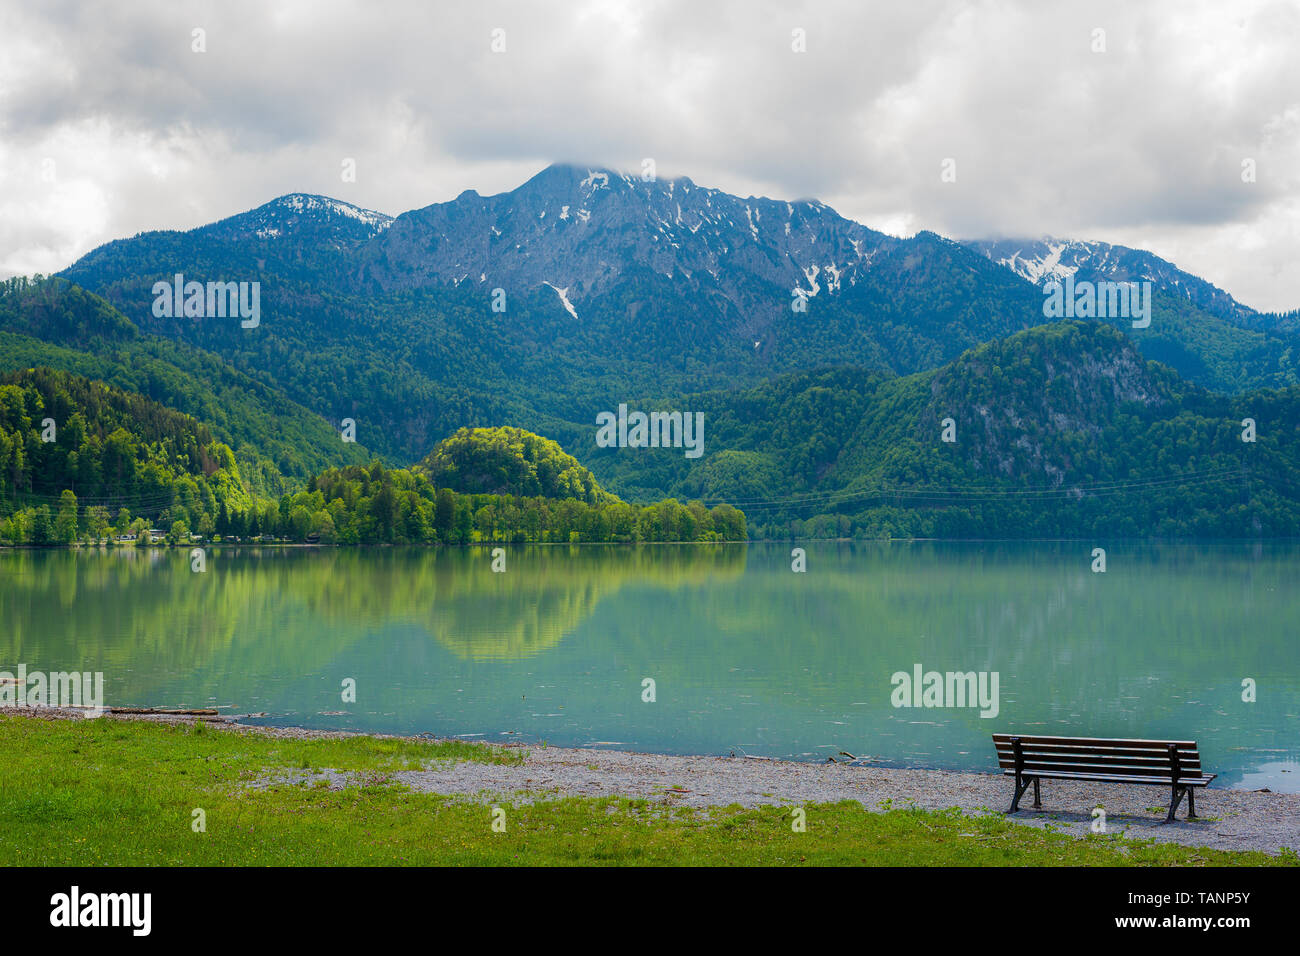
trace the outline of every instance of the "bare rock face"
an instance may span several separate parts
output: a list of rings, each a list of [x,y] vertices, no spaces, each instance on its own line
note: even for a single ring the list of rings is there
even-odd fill
[[[1108,326],[1075,321],[1025,332],[974,349],[934,374],[922,427],[937,432],[941,418],[952,415],[963,434],[966,461],[978,472],[1017,479],[1044,479],[1057,485],[1075,469],[1076,457],[1096,455],[1096,443],[1112,432],[1119,415],[1160,408],[1175,403],[1182,384],[1168,370],[1147,361],[1120,332]]]
[[[834,294],[853,284],[879,248],[900,242],[842,217],[820,202],[743,198],[699,186],[686,178],[644,181],[640,176],[584,166],[552,165],[511,192],[485,197],[468,190],[452,202],[433,205],[402,215],[363,253],[357,279],[362,285],[384,290],[470,282],[491,288],[524,289],[547,284],[564,291],[581,316],[583,302],[610,290],[633,265],[670,279],[682,290],[716,288],[740,307],[788,305],[794,295]]]

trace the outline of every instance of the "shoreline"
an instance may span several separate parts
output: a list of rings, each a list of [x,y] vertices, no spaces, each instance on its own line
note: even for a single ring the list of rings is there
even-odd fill
[[[873,812],[892,809],[957,810],[970,815],[1001,814],[1010,802],[1013,784],[999,773],[888,768],[846,763],[808,763],[771,758],[648,754],[624,750],[571,748],[475,741],[476,745],[523,754],[521,763],[508,765],[464,761],[431,769],[394,771],[385,776],[417,792],[437,794],[483,803],[531,803],[568,797],[645,799],[662,805],[705,809],[729,806],[791,806],[852,801]],[[1163,823],[1169,799],[1167,787],[1044,780],[1041,811],[1026,805],[1008,820],[1076,836],[1092,833],[1094,807],[1105,808],[1106,834],[1224,850],[1300,851],[1300,795],[1209,787],[1197,794],[1199,819],[1187,822],[1185,801],[1175,823]],[[371,738],[422,741],[463,739],[257,725],[170,715],[107,714],[114,720],[189,724],[200,722],[210,729],[289,739]],[[359,775],[318,769],[274,779],[273,783],[309,783],[339,791],[357,783]],[[84,720],[85,715],[71,709],[5,710],[32,719]]]
[[[0,550],[47,552],[59,551],[172,550],[180,551],[196,547],[269,547],[335,549],[354,549],[538,547],[628,547],[653,546],[827,544],[1054,544],[1093,543],[1094,536],[1006,537],[861,537],[801,537],[663,541],[476,541],[455,543],[439,542],[358,542],[354,543],[277,541],[199,541],[174,545],[163,542],[142,546],[135,543],[113,542],[60,544],[0,543]],[[1288,544],[1300,543],[1300,536],[1294,535],[1266,536],[1198,537],[1120,536],[1107,538],[1113,543],[1153,545],[1189,545]]]

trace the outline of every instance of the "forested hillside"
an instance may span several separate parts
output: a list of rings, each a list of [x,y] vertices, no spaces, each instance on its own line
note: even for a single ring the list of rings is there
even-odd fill
[[[380,462],[331,468],[309,479],[301,490],[276,497],[258,496],[249,488],[229,447],[213,438],[208,426],[137,394],[60,371],[40,368],[0,376],[0,543],[60,545],[128,537],[147,545],[149,527],[165,531],[171,544],[190,544],[193,536],[350,544],[465,544],[475,542],[567,542],[745,540],[745,516],[724,503],[710,509],[697,502],[629,505],[600,490],[589,472],[550,441],[517,429],[482,430],[455,436],[428,456],[434,473],[463,489],[491,479],[502,493],[460,493],[418,471],[388,469]],[[489,462],[506,480],[500,486],[482,465]]]
[[[213,439],[209,429],[195,420],[142,397],[100,383],[46,368],[0,376],[0,539],[38,544],[69,544],[84,537],[103,538],[112,530],[121,536],[135,519],[206,534],[243,522],[256,507],[229,447]]]
[[[436,484],[462,493],[508,495],[524,497],[570,498],[592,505],[617,502],[617,498],[604,491],[587,468],[553,441],[515,427],[462,429],[440,443],[416,468]]]
[[[269,377],[263,382],[237,371],[214,354],[172,340],[144,334],[102,298],[61,279],[16,279],[0,282],[0,372],[44,366],[106,382],[192,416],[208,425],[216,438],[232,447],[246,480],[258,494],[277,495],[298,486],[302,480],[330,464],[364,462],[368,457],[363,434],[356,444],[344,444],[330,422],[289,399]]]
[[[746,511],[754,535],[1041,537],[1106,534],[1140,536],[1192,535],[1213,536],[1295,535],[1300,529],[1300,387],[1225,397],[1190,384],[1166,367],[1145,360],[1125,337],[1108,326],[1074,321],[1037,328],[977,347],[937,370],[900,377],[862,370],[840,369],[791,376],[736,394],[721,392],[684,396],[681,405],[703,410],[709,423],[708,454],[695,466],[677,456],[590,447],[578,452],[624,496],[655,492],[710,500],[725,498]],[[1256,442],[1242,441],[1247,418],[1254,420]],[[944,419],[951,419],[951,442],[944,441]]]

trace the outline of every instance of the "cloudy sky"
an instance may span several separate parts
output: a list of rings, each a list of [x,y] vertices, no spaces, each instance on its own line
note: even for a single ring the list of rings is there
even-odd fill
[[[154,228],[188,228],[250,208],[289,191],[322,193],[392,214],[453,198],[468,187],[485,194],[511,189],[550,162],[562,160],[634,169],[654,157],[661,177],[679,174],[740,195],[822,199],[849,217],[896,235],[929,229],[954,237],[1051,235],[1104,240],[1151,249],[1262,310],[1300,306],[1300,0],[1097,2],[895,0],[764,3],[753,0],[354,2],[132,0],[118,3],[0,0],[0,275],[57,271],[102,242]],[[956,182],[941,181],[947,159],[955,160]],[[343,181],[344,161],[355,160],[356,182]],[[1253,162],[1254,182],[1242,181],[1246,161]]]

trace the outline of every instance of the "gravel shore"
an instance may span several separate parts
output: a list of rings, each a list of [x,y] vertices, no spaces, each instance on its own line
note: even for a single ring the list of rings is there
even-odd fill
[[[1013,784],[1000,774],[885,768],[845,763],[811,763],[738,757],[674,756],[611,750],[484,744],[527,751],[522,765],[464,762],[428,770],[395,772],[388,776],[415,790],[488,802],[529,802],[562,796],[642,798],[687,807],[794,805],[852,800],[871,810],[907,807],[930,809],[956,808],[969,813],[1000,813],[1009,805]],[[1170,795],[1167,788],[1051,780],[1042,782],[1042,810],[1032,810],[1032,790],[1023,800],[1015,821],[1031,826],[1052,826],[1062,833],[1089,833],[1095,807],[1104,807],[1108,833],[1227,850],[1300,850],[1300,795],[1208,788],[1197,793],[1198,820],[1185,821],[1186,800],[1175,823],[1163,824]],[[355,736],[347,732],[212,723],[210,727],[291,738]],[[347,774],[326,774],[332,787],[351,784]],[[74,713],[47,711],[48,716],[81,716]],[[115,716],[111,719],[161,719]]]
[[[670,756],[612,750],[531,748],[522,767],[463,763],[437,770],[399,772],[392,776],[416,790],[442,794],[461,794],[478,799],[539,799],[550,795],[639,797],[692,807],[779,805],[787,806],[853,800],[870,810],[906,807],[933,809],[957,808],[970,813],[1002,813],[1010,803],[1013,781],[1000,775],[724,757]],[[1060,781],[1042,782],[1042,810],[1033,810],[1030,792],[1014,820],[1029,825],[1052,825],[1061,832],[1089,833],[1095,807],[1104,807],[1108,833],[1123,831],[1127,836],[1228,850],[1258,850],[1275,853],[1282,848],[1300,849],[1300,795],[1212,789],[1197,794],[1197,820],[1185,821],[1185,799],[1175,823],[1163,824],[1169,800],[1168,788]]]

